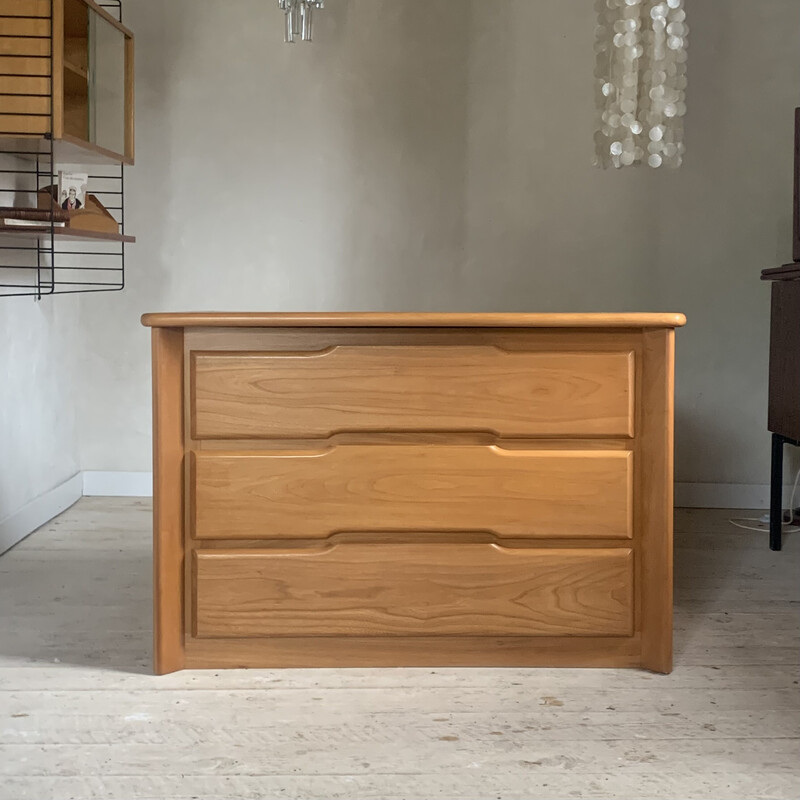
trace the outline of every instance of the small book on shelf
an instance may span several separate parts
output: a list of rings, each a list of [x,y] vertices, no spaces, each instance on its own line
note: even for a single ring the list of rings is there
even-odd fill
[[[65,228],[68,224],[65,222],[52,221],[52,223],[48,220],[40,220],[42,221],[10,218],[0,218],[0,227],[5,228],[19,228],[32,227],[37,228],[48,227],[52,224],[53,228]]]
[[[53,227],[66,227],[69,219],[69,213],[60,209],[46,210],[32,208],[0,207],[0,227],[12,228],[29,227],[49,227],[52,223]]]
[[[86,198],[88,186],[88,174],[84,173],[79,173],[58,171],[57,205],[62,209],[69,211],[78,211],[86,206]]]

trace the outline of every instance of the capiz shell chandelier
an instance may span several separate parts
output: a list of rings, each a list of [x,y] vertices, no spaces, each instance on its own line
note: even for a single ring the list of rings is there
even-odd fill
[[[688,28],[683,0],[597,0],[598,23],[595,48],[597,53],[596,82],[599,114],[598,129],[595,135],[597,166],[617,168],[645,163],[654,168],[680,166],[685,148],[683,141],[683,118],[687,111],[685,102]]]
[[[279,8],[285,12],[285,43],[294,43],[296,36],[300,36],[303,41],[312,42],[314,9],[324,9],[324,0],[278,0]]]

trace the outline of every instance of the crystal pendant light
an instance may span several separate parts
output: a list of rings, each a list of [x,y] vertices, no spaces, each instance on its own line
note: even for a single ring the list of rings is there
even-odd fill
[[[599,166],[617,168],[645,163],[654,168],[680,166],[685,148],[683,141],[683,118],[686,113],[687,59],[688,28],[683,0],[597,0],[598,23],[595,48],[597,54],[596,81],[599,120],[595,135],[596,153],[595,163]]]
[[[278,0],[279,8],[285,12],[285,43],[294,43],[296,36],[300,36],[303,41],[312,41],[313,23],[314,10],[324,8],[324,0]]]

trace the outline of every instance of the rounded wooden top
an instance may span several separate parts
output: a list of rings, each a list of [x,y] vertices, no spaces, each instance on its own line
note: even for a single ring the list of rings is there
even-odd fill
[[[686,322],[685,315],[678,313],[435,313],[391,312],[311,312],[275,313],[253,312],[196,312],[192,313],[150,313],[142,316],[142,325],[149,327],[175,328],[198,327],[407,327],[572,328],[671,328],[682,327]]]

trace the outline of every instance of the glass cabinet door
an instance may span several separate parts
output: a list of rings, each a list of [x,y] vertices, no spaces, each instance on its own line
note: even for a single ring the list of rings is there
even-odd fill
[[[126,154],[126,38],[124,33],[90,8],[88,18],[89,25],[88,38],[88,86],[89,140],[92,144],[120,154]]]

